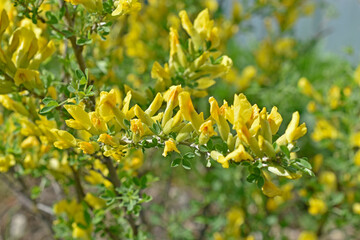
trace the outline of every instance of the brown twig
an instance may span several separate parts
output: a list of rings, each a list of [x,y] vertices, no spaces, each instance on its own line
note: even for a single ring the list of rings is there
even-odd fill
[[[85,196],[84,190],[82,186],[80,178],[79,171],[78,171],[72,166],[70,166],[71,170],[72,171],[75,183],[75,188],[77,196],[78,203],[79,202],[81,202]]]

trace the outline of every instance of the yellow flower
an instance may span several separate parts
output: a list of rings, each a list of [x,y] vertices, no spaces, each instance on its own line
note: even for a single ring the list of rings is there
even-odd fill
[[[176,85],[178,86],[171,86],[165,93],[163,98],[167,103],[166,109],[165,109],[162,121],[162,127],[165,127],[165,125],[171,118],[173,114],[173,110],[179,103],[179,99],[178,97],[179,95],[183,90],[180,85]]]
[[[77,142],[73,135],[72,135],[66,131],[63,130],[53,129],[50,131],[55,134],[57,138],[57,141],[54,142],[54,146],[57,148],[62,149],[66,149],[72,147],[76,147],[77,143],[76,145]]]
[[[1,12],[0,21],[0,38],[1,38],[3,34],[9,25],[9,18],[4,8]]]
[[[313,197],[309,199],[309,208],[308,210],[311,215],[319,215],[323,214],[327,211],[327,207],[325,202],[319,198]]]
[[[28,153],[28,155],[27,153],[24,159],[23,164],[26,169],[34,169],[36,167],[38,159],[34,156],[33,155]]]
[[[87,193],[84,199],[90,206],[96,210],[101,209],[106,206],[106,202],[102,199],[97,197],[90,193]]]
[[[352,207],[354,213],[360,215],[360,203],[354,203]]]
[[[190,36],[196,50],[197,50],[201,47],[205,47],[205,42],[207,41],[211,42],[211,48],[216,48],[220,44],[218,33],[218,29],[214,25],[214,21],[210,19],[209,13],[208,9],[204,9],[204,10],[200,12],[194,21],[194,26],[191,22],[186,12],[187,11],[181,11],[179,14],[181,21],[182,26],[184,29]]]
[[[305,135],[307,131],[307,128],[304,122],[299,127],[299,124],[300,116],[298,112],[294,112],[292,116],[292,119],[288,125],[284,135],[281,136],[276,142],[280,145],[285,145],[293,142],[299,138]]]
[[[69,2],[74,5],[82,4],[89,12],[100,12],[104,9],[103,8],[102,0],[66,0],[64,1]]]
[[[15,100],[11,99],[8,95],[0,95],[0,104],[1,104],[7,109],[11,110],[20,114],[27,117],[28,115],[29,117],[29,112],[21,102],[13,101]]]
[[[115,147],[119,145],[118,139],[111,136],[105,133],[104,133],[100,135],[97,141],[104,143],[106,145],[112,146]]]
[[[329,191],[333,191],[336,190],[337,186],[337,179],[336,174],[330,171],[325,171],[321,173],[319,177],[319,182],[322,184],[326,185],[326,186]]]
[[[244,147],[241,143],[235,150],[231,152],[225,157],[221,154],[215,151],[212,151],[211,153],[211,157],[222,165],[223,168],[228,168],[229,166],[229,161],[232,160],[236,162],[240,162],[244,160],[253,160],[253,158],[250,154],[246,152]]]
[[[179,95],[179,104],[180,110],[182,114],[184,119],[190,122],[193,126],[195,130],[199,130],[200,127],[203,122],[204,122],[203,113],[198,114],[195,110],[191,100],[189,92],[181,92]]]
[[[295,50],[294,50],[296,43],[297,42],[293,39],[288,37],[284,37],[286,38],[281,38],[276,41],[275,43],[274,50],[277,55],[283,56],[289,58],[294,58],[296,55],[297,54]]]
[[[26,149],[31,148],[35,148],[33,147],[39,146],[39,142],[37,138],[34,136],[30,136],[23,140],[23,142],[21,144],[21,148]]]
[[[316,123],[314,131],[311,136],[314,140],[315,141],[320,141],[324,139],[335,139],[337,138],[339,134],[337,130],[326,120],[325,119],[321,119],[316,122]]]
[[[57,100],[58,96],[58,94],[55,87],[53,86],[49,86],[47,89],[47,95],[56,100]]]
[[[174,140],[171,138],[165,142],[165,147],[162,155],[165,157],[168,155],[168,152],[174,151],[178,153],[179,153],[181,152],[177,149],[176,145],[175,140]]]
[[[283,193],[283,191],[273,183],[268,175],[264,172],[263,171],[264,179],[264,184],[262,188],[263,193],[267,196],[272,198],[276,196],[281,196]]]
[[[177,62],[176,60],[178,60],[178,61],[183,68],[186,68],[188,64],[185,54],[180,44],[179,39],[178,31],[175,29],[171,27],[170,30],[169,36],[170,44],[170,59],[169,61],[170,69],[173,69]]]
[[[360,85],[360,66],[359,64],[354,73],[354,79],[356,83]]]
[[[130,129],[133,133],[133,140],[136,142],[138,142],[140,139],[145,133],[144,127],[142,122],[141,119],[132,119],[130,123],[131,123]]]
[[[60,215],[61,213],[65,212],[68,204],[67,200],[63,199],[65,200],[62,200],[53,205],[53,210],[56,215]]]
[[[355,132],[357,133],[353,133],[350,138],[350,142],[352,146],[356,147],[360,147],[360,132]],[[1,103],[1,99],[0,101]]]
[[[308,231],[305,231],[301,232],[297,240],[316,240],[318,239],[316,234],[314,232]]]
[[[244,223],[245,215],[243,210],[235,207],[232,207],[227,213],[227,218],[228,224],[235,228],[237,228],[241,226]]]
[[[112,12],[112,16],[121,16],[127,14],[127,13],[136,12],[140,11],[141,7],[141,3],[138,2],[138,0],[120,0],[117,2],[117,6],[116,9]]]
[[[96,171],[92,170],[90,170],[88,175],[85,176],[84,179],[91,184],[95,185],[99,184],[103,184],[106,186],[104,187],[110,188],[112,185],[112,183],[103,176],[103,175]]]
[[[332,86],[329,91],[328,94],[329,101],[331,109],[334,109],[338,107],[340,103],[341,93],[341,91],[339,87],[337,86]]]
[[[178,142],[181,142],[186,140],[192,136],[190,135],[194,132],[194,128],[191,123],[187,123],[187,124],[182,126],[176,138],[177,143]]]
[[[6,172],[8,171],[10,167],[14,166],[16,162],[15,163],[15,159],[13,155],[11,154],[4,156],[0,156],[0,172]]]
[[[64,107],[75,120],[78,124],[79,125],[80,125],[86,130],[90,130],[93,126],[88,113],[83,110],[83,108],[77,105],[65,105]]]
[[[300,116],[298,112],[294,112],[292,116],[292,119],[287,128],[285,133],[288,141],[290,143],[305,135],[307,131],[307,129],[305,123],[302,123],[299,127],[299,124]]]
[[[160,90],[165,90],[166,87],[171,85],[171,78],[169,68],[167,64],[163,67],[156,61],[155,61],[152,68],[151,73],[151,77],[158,80],[157,81],[156,84],[155,89]],[[170,35],[170,56],[173,56],[176,50],[175,45],[176,47],[176,42],[173,42],[177,39],[174,39],[173,40],[172,35]]]
[[[219,232],[215,232],[213,236],[213,239],[216,240],[224,240],[224,239],[220,233]]]
[[[314,172],[318,172],[323,162],[324,157],[323,156],[322,154],[316,154],[313,159],[313,170]]]
[[[217,102],[214,97],[210,97],[209,99],[210,107],[210,112],[211,116],[216,122],[221,138],[225,141],[228,139],[228,136],[230,132],[230,128],[229,125],[226,120],[225,111],[228,107],[227,103],[225,102],[223,106],[220,109]]]
[[[214,130],[212,121],[210,120],[209,120],[205,122],[200,126],[199,131],[200,131],[199,144],[204,145],[202,144],[206,144],[211,136],[217,135],[217,134]]]
[[[245,95],[241,93],[242,94],[236,95],[234,97],[234,129],[239,130],[249,121],[252,115],[252,107],[250,103],[247,99]]]
[[[78,223],[73,222],[72,225],[73,230],[72,231],[72,237],[78,239],[86,240],[90,240],[91,238],[90,234],[89,229],[84,229],[77,224]]]
[[[360,150],[359,150],[355,153],[354,160],[355,165],[360,166]]]
[[[314,113],[316,110],[316,102],[312,101],[310,101],[307,106],[307,110],[311,113]]]
[[[130,154],[130,155],[126,157],[126,160],[124,164],[124,170],[131,170],[129,169],[135,170],[141,167],[143,163],[144,157],[144,155],[141,149],[138,149]]]
[[[214,20],[210,20],[209,12],[208,9],[204,9],[204,10],[200,12],[194,21],[194,27],[202,39],[209,39],[214,24]]]
[[[81,142],[79,143],[78,144],[80,149],[86,154],[90,154],[90,155],[95,153],[98,149],[99,151],[99,145],[95,142]]]
[[[116,93],[114,89],[113,89],[109,92],[104,92],[104,91],[100,93],[100,100],[96,110],[97,110],[98,114],[103,118],[105,122],[108,122],[109,121],[115,116],[114,109],[117,103],[117,98]]]
[[[347,97],[349,97],[352,93],[352,88],[350,87],[345,87],[343,90],[344,95]]]
[[[41,44],[40,48],[39,48],[40,50],[34,57],[31,61],[28,68],[35,69],[39,68],[40,64],[53,54],[56,50],[56,48],[53,41],[52,40],[47,43]],[[41,43],[40,40],[39,43]],[[55,97],[54,99],[56,99]]]
[[[142,122],[146,125],[150,127],[155,123],[153,119],[147,114],[143,111],[139,105],[135,105],[134,110],[135,115],[140,119],[137,119],[142,121],[140,122]],[[132,119],[131,121],[133,121]]]
[[[270,125],[271,131],[273,136],[274,135],[278,132],[278,131],[281,124],[283,120],[281,115],[278,112],[278,108],[274,106],[269,114],[267,119]]]
[[[311,96],[313,95],[314,91],[314,90],[311,84],[308,80],[307,78],[302,77],[298,82],[298,86],[301,90],[301,91],[304,95]]]
[[[163,101],[163,97],[162,97],[161,93],[158,93],[148,108],[145,112],[149,117],[151,117],[159,110],[162,105]]]
[[[247,66],[242,70],[240,78],[236,80],[240,89],[246,89],[249,85],[251,80],[252,80],[256,77],[257,73],[257,71],[255,67],[250,65],[251,66]]]
[[[104,120],[95,112],[90,112],[89,114],[90,120],[93,126],[101,133],[103,133],[107,131],[108,129],[106,124]]]

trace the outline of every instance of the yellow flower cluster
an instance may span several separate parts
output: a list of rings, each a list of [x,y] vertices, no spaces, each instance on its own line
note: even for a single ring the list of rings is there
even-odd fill
[[[283,59],[292,59],[296,57],[297,53],[295,48],[296,44],[296,40],[292,38],[288,37],[285,37],[274,40],[270,38],[265,38],[260,44],[259,48],[254,52],[256,62],[259,67],[267,74],[273,74],[277,72],[281,66]],[[265,75],[260,77],[260,83],[266,84],[265,80],[267,80]]]
[[[285,31],[291,28],[297,20],[298,19],[300,15],[311,15],[314,11],[314,5],[310,2],[306,0],[305,1],[289,0],[279,1],[275,1],[271,0],[271,1],[275,8],[275,17],[282,31]]]
[[[187,42],[188,48],[184,48],[180,42],[178,30],[174,27],[170,27],[170,58],[168,63],[163,68],[157,61],[154,64],[150,75],[157,80],[155,88],[158,91],[163,91],[169,88],[171,85],[179,83],[195,96],[202,97],[207,95],[206,89],[215,84],[215,79],[224,75],[228,72],[232,65],[232,60],[228,57],[214,50],[219,46],[220,42],[218,28],[214,26],[214,21],[210,19],[208,8],[199,13],[192,24],[186,12],[182,10],[179,15],[181,20],[182,27],[190,37]]]
[[[6,36],[6,38],[11,40],[0,49],[0,71],[6,74],[4,79],[0,79],[0,94],[10,93],[14,91],[17,87],[21,85],[30,90],[36,88],[41,89],[43,88],[38,71],[37,70],[40,64],[55,52],[55,47],[53,41],[48,41],[42,37],[38,37],[32,28],[37,28],[28,23],[29,24],[24,23],[24,26],[20,26],[14,31],[12,33],[11,37]],[[0,18],[0,39],[5,38],[5,32],[9,25],[9,18],[5,10],[2,10]],[[38,28],[34,30],[42,30]]]
[[[70,201],[64,199],[57,203],[53,207],[54,213],[58,216],[64,214],[68,219],[71,224],[72,230],[72,237],[86,240],[91,238],[92,227],[91,224],[87,224],[84,217],[84,206],[75,199],[73,199]],[[91,205],[99,207],[104,206],[104,201],[96,197],[91,194],[86,194],[85,200]],[[58,221],[57,219],[54,223],[56,225]]]
[[[110,14],[113,16],[121,16],[127,14],[131,12],[136,12],[140,10],[141,8],[141,4],[136,0],[119,0],[114,3],[116,7],[112,13]],[[74,5],[78,5],[81,4],[87,11],[92,12],[96,12],[101,13],[103,10],[103,1],[101,0],[66,0],[64,1],[69,2]]]
[[[100,148],[104,155],[118,160],[122,160],[133,144],[137,144],[143,141],[150,141],[154,137],[165,144],[164,154],[165,158],[171,151],[179,152],[176,144],[193,144],[197,138],[200,145],[205,145],[213,135],[219,135],[227,145],[228,149],[226,156],[216,150],[208,154],[225,168],[229,168],[229,162],[252,161],[256,159],[262,159],[269,160],[274,159],[280,150],[279,146],[293,146],[296,140],[304,135],[307,131],[305,124],[299,125],[299,112],[295,113],[284,134],[276,140],[277,147],[274,147],[273,135],[277,134],[283,119],[275,106],[269,114],[265,108],[261,109],[256,105],[251,105],[243,94],[234,95],[234,104],[230,106],[225,101],[221,108],[213,97],[209,98],[211,116],[204,120],[203,113],[197,113],[194,107],[189,93],[180,86],[171,86],[164,94],[158,93],[148,108],[144,111],[138,104],[130,108],[131,92],[127,92],[126,97],[122,101],[120,91],[115,89],[108,92],[102,92],[97,102],[95,111],[88,113],[79,105],[65,105],[66,109],[73,118],[66,121],[68,127],[87,132],[89,136],[98,136],[97,141],[88,142],[84,139],[77,139],[69,133],[61,130],[53,130],[57,135],[58,140],[54,143],[55,147],[62,149],[78,146],[85,154],[95,154]],[[268,195],[279,195],[280,193],[268,178],[265,180],[264,191],[268,191]],[[276,168],[269,164],[269,170],[279,175],[294,178],[295,176],[282,169]],[[153,129],[157,124],[160,129],[158,132]],[[112,134],[107,133],[107,129],[114,129]],[[175,134],[176,138],[172,139],[169,134]]]
[[[321,199],[320,198],[312,197],[309,201],[309,208],[308,210],[311,215],[319,215],[324,214],[327,210],[327,206],[325,202]]]

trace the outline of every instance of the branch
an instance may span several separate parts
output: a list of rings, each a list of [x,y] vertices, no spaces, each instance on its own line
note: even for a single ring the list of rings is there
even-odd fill
[[[110,180],[113,184],[115,188],[119,188],[121,185],[120,179],[119,179],[117,174],[116,169],[113,164],[112,161],[112,159],[108,157],[103,157],[105,164],[107,167],[109,171],[109,174]]]
[[[76,36],[73,35],[68,38],[70,41],[72,45],[74,52],[76,58],[81,71],[85,73],[86,66],[84,58],[82,54],[83,48],[83,46],[77,45],[76,42]],[[62,0],[60,2],[60,6],[64,6],[65,10],[65,18],[69,26],[69,30],[71,28],[73,28],[75,21],[75,14],[71,17],[69,13],[69,11],[64,1]]]
[[[78,203],[79,202],[81,202],[85,196],[85,194],[83,188],[81,184],[80,175],[79,177],[79,172],[72,166],[70,166],[71,170],[72,171],[75,183],[75,188],[77,196]]]

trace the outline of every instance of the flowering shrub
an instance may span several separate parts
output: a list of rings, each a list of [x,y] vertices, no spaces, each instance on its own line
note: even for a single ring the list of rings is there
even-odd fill
[[[230,15],[225,13],[225,7],[214,0],[200,1],[75,0],[55,1],[7,0],[0,4],[0,110],[0,174],[4,182],[19,189],[13,189],[27,202],[28,210],[38,214],[44,222],[51,223],[52,237],[59,239],[251,239],[286,236],[286,226],[297,230],[299,239],[314,239],[322,235],[336,211],[360,212],[356,193],[356,168],[339,177],[344,165],[329,162],[329,167],[321,169],[324,156],[335,159],[352,157],[356,166],[360,165],[360,135],[356,123],[356,97],[352,89],[358,86],[360,69],[356,71],[351,84],[342,80],[325,91],[320,79],[325,78],[325,70],[317,75],[304,64],[316,50],[292,36],[292,29],[298,17],[312,14],[314,5],[311,1],[256,1],[244,4],[233,1]],[[267,35],[255,47],[237,46],[239,42],[234,37],[238,31],[248,33],[247,25],[252,16],[263,16]],[[298,224],[297,214],[310,221],[309,225]],[[306,135],[307,127],[299,112],[310,125],[311,134]],[[286,211],[292,211],[295,215],[283,216]],[[311,76],[320,80],[312,84]],[[281,232],[273,231],[281,226]]]

